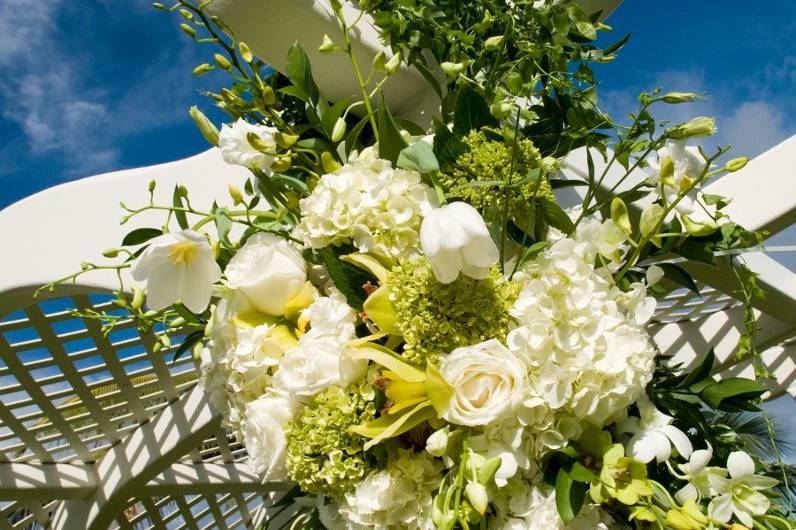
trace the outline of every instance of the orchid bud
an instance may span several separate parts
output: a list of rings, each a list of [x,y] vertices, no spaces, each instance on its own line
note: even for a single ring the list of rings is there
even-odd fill
[[[680,92],[669,92],[662,97],[663,101],[670,104],[676,104],[690,102],[694,101],[698,98],[698,94],[694,93]]]
[[[280,132],[277,132],[272,135],[274,140],[281,148],[288,149],[294,145],[298,141],[299,137],[296,135],[291,135]]]
[[[183,24],[180,24],[180,28],[188,35],[192,38],[196,38],[196,30],[191,26],[185,23],[181,23]]]
[[[328,53],[334,50],[334,44],[330,37],[326,34],[324,34],[322,43],[317,50],[322,53]]]
[[[214,59],[217,65],[221,68],[225,70],[231,70],[232,66],[231,62],[227,58],[220,54],[215,54]]]
[[[450,77],[456,77],[460,75],[464,71],[465,67],[465,63],[455,63],[446,61],[440,65],[444,73]]]
[[[728,172],[734,172],[738,171],[746,166],[749,160],[747,157],[741,157],[729,161],[726,163],[725,168]]]
[[[234,185],[230,184],[228,187],[228,191],[235,205],[241,204],[244,202],[243,197],[240,190]]]
[[[486,50],[491,51],[495,51],[499,50],[502,46],[505,39],[506,38],[502,35],[496,36],[490,37],[485,40],[484,46]]]
[[[217,146],[218,144],[219,131],[210,121],[196,106],[192,106],[189,112],[197,127],[204,138],[212,145]]]
[[[331,140],[335,143],[340,141],[343,137],[346,131],[347,124],[344,119],[341,117],[336,121],[332,131]]]
[[[253,60],[253,54],[251,50],[247,44],[243,42],[239,42],[239,49],[241,56],[247,63],[251,63]]]
[[[115,258],[117,257],[119,253],[119,249],[115,248],[109,248],[102,252],[102,255],[107,258]]]
[[[469,482],[465,488],[465,494],[473,507],[480,515],[484,515],[488,507],[489,500],[486,488],[481,484],[477,482]]]
[[[262,97],[263,103],[267,106],[273,105],[276,101],[276,97],[275,93],[273,89],[270,85],[264,85],[261,90],[262,92]]]
[[[207,63],[204,63],[194,68],[192,72],[194,76],[199,76],[204,74],[213,70],[214,68],[213,66]]]
[[[445,428],[438,430],[428,437],[426,441],[426,451],[433,456],[440,457],[447,451],[449,435],[448,427]]]
[[[321,155],[321,164],[325,173],[332,173],[342,167],[334,158],[328,151],[324,151]]]
[[[676,126],[667,132],[667,136],[672,139],[681,139],[695,137],[704,137],[714,135],[717,129],[714,118],[706,117],[698,117]]]

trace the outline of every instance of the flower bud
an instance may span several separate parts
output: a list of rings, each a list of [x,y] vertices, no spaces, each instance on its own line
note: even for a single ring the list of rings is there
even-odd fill
[[[178,185],[177,188],[177,192],[181,197],[185,198],[187,197],[189,193],[187,187],[183,185]]]
[[[317,50],[322,53],[327,53],[333,51],[334,47],[334,44],[330,37],[326,34],[324,34],[322,43]]]
[[[191,26],[185,23],[181,23],[183,24],[180,24],[180,28],[188,35],[192,38],[196,38],[196,30]]]
[[[508,101],[500,101],[502,102],[493,103],[490,107],[490,112],[495,118],[500,119],[505,118],[511,111],[513,107],[512,103]]]
[[[332,173],[340,168],[341,166],[328,151],[324,151],[321,155],[321,164],[323,169],[325,173]]]
[[[672,139],[681,139],[695,137],[704,137],[714,135],[717,129],[714,118],[706,117],[696,117],[685,123],[678,125],[667,131],[667,136]]]
[[[115,258],[117,257],[119,253],[119,249],[115,248],[109,248],[102,252],[102,255],[107,258]]]
[[[276,96],[273,88],[269,85],[264,85],[261,90],[262,92],[262,98],[263,102],[266,106],[270,106],[276,103]]]
[[[489,500],[486,488],[481,484],[477,482],[469,482],[465,488],[465,494],[473,507],[480,515],[484,515],[488,507]]]
[[[343,137],[346,131],[347,124],[344,119],[341,117],[336,121],[332,131],[331,140],[335,143],[340,141]]]
[[[292,157],[285,155],[275,158],[271,165],[271,169],[276,172],[283,172],[287,170],[291,167],[292,163]]]
[[[676,104],[690,102],[694,101],[698,98],[698,94],[694,93],[684,92],[670,92],[661,97],[663,101],[670,104]]]
[[[164,334],[163,334],[159,336],[158,340],[162,343],[165,348],[170,348],[172,345],[171,341],[168,335]]]
[[[665,211],[659,204],[651,204],[643,210],[639,222],[639,226],[642,236],[649,238],[656,246],[660,246],[661,242],[661,238],[656,236],[655,235],[663,218]]]
[[[623,200],[619,197],[614,197],[611,203],[610,208],[611,219],[624,233],[629,235],[632,231],[631,223],[630,223],[627,206]]]
[[[153,191],[155,190],[157,184],[155,179],[151,179],[148,185],[148,189],[149,193],[155,192]]]
[[[734,172],[738,171],[746,166],[749,160],[747,157],[741,157],[728,161],[725,166],[725,169],[730,172]]]
[[[685,231],[694,237],[702,237],[707,236],[715,232],[719,229],[719,225],[714,220],[709,220],[701,222],[692,220],[691,218],[685,215],[681,215],[681,219],[683,223]]]
[[[385,71],[390,74],[395,72],[399,67],[401,63],[402,57],[400,51],[391,57],[385,64]]]
[[[227,58],[220,54],[214,54],[214,59],[217,65],[221,68],[225,70],[231,70],[232,66],[231,62]]]
[[[274,140],[281,148],[288,149],[294,145],[299,138],[297,135],[291,135],[280,132],[276,132],[272,135]]]
[[[181,9],[180,8],[179,13],[184,19],[191,21],[194,19],[193,13],[189,11],[186,9]]]
[[[244,203],[242,194],[240,190],[234,185],[230,184],[228,187],[228,191],[235,205]]]
[[[426,451],[433,456],[440,457],[446,453],[448,445],[449,431],[447,427],[438,430],[428,437],[426,441]]]
[[[465,67],[465,63],[455,63],[446,61],[441,64],[441,68],[445,74],[451,77],[456,77],[460,75],[464,71]]]
[[[249,132],[246,134],[246,138],[249,144],[256,150],[263,153],[268,154],[274,154],[274,146],[268,142],[265,141],[257,134],[253,132]]]
[[[213,66],[207,63],[202,63],[204,64],[199,65],[194,68],[192,72],[194,76],[199,76],[204,74],[213,70],[214,68]]]
[[[495,51],[499,50],[502,46],[505,38],[502,34],[498,36],[489,37],[489,38],[485,40],[484,46],[486,50],[491,51]]]
[[[239,49],[241,56],[247,63],[251,63],[253,59],[253,54],[251,50],[247,44],[243,42],[239,42]]]
[[[156,9],[167,11],[168,9],[164,4],[157,2],[156,2],[152,4],[152,7]]]
[[[192,106],[189,112],[191,116],[203,137],[212,145],[217,146],[218,144],[219,131],[201,111],[196,106]]]

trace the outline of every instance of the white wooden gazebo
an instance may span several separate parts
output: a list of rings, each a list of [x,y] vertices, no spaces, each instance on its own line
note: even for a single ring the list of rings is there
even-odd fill
[[[147,201],[146,185],[157,179],[156,200],[168,204],[175,183],[188,185],[193,205],[223,204],[229,183],[241,185],[247,175],[243,169],[225,164],[215,149],[181,161],[92,177],[54,187],[25,199],[0,212],[0,236],[5,257],[0,265],[0,530],[50,528],[59,530],[256,528],[269,491],[278,491],[284,485],[263,483],[248,469],[244,447],[220,426],[220,417],[196,385],[197,367],[189,355],[172,362],[175,347],[154,352],[155,334],[141,335],[125,320],[106,336],[96,320],[72,317],[71,308],[108,310],[117,278],[106,270],[33,299],[34,290],[77,269],[82,260],[97,259],[101,250],[119,245],[122,235],[135,226],[158,226],[163,220],[156,216],[137,218],[134,226],[119,227],[119,199]],[[687,365],[714,347],[722,375],[751,375],[751,366],[735,361],[734,350],[743,328],[742,306],[732,297],[737,285],[731,271],[687,264],[702,289],[700,298],[682,289],[674,290],[660,303],[653,334],[659,348]],[[773,235],[796,223],[793,169],[796,165],[796,135],[750,162],[744,169],[712,183],[705,191],[733,199],[726,212],[748,229],[766,229]],[[327,1],[217,0],[211,7],[261,56],[280,69],[288,46],[297,39],[315,51],[319,35],[336,33],[336,24]],[[793,337],[796,333],[796,275],[761,251],[743,257],[758,274],[768,296],[758,304],[758,346],[776,383],[769,397],[796,392]],[[426,119],[435,102],[419,74],[408,69],[395,76],[388,91],[393,110],[418,120]],[[335,65],[310,53],[322,89],[334,100],[354,93],[345,64]],[[367,18],[361,23],[357,53],[373,56],[381,46]],[[565,174],[585,172],[585,152],[575,151],[566,162]],[[590,9],[616,7],[618,0],[582,2]],[[562,205],[571,205],[580,199],[571,191],[558,197]],[[611,171],[603,183],[606,190],[613,186]]]

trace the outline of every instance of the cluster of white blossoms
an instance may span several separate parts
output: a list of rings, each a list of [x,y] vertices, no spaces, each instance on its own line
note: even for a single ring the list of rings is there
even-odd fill
[[[271,173],[271,166],[276,156],[277,145],[273,136],[278,132],[277,128],[249,123],[241,117],[231,125],[223,124],[218,137],[218,146],[224,160],[228,163],[261,170],[267,174]],[[264,152],[255,148],[249,140],[250,133],[256,137],[260,146],[266,148]]]
[[[522,479],[515,479],[510,482],[506,489],[508,494],[507,501],[500,511],[500,515],[493,520],[489,530],[608,530],[618,528],[608,514],[591,504],[585,504],[579,513],[570,523],[565,524],[557,510],[555,492],[539,485],[531,484]]]
[[[350,241],[362,252],[372,252],[388,258],[403,259],[419,254],[419,231],[423,217],[434,207],[434,195],[432,189],[421,182],[420,174],[414,171],[399,169],[393,169],[389,161],[362,154],[332,173],[323,175],[310,195],[300,201],[301,219],[296,229],[297,236],[312,248],[322,248],[331,244]]]
[[[622,239],[620,230],[610,221],[585,220],[575,237],[559,239],[523,270],[524,285],[511,311],[517,322],[507,339],[508,348],[526,365],[529,376],[529,387],[525,398],[526,416],[542,420],[553,414],[558,417],[571,417],[600,426],[622,418],[628,406],[637,400],[650,380],[654,366],[654,351],[643,325],[654,309],[654,299],[646,296],[646,287],[642,284],[634,285],[634,293],[625,293],[616,286],[607,267],[594,267],[597,256],[611,261]]]
[[[346,495],[341,503],[326,505],[321,510],[321,520],[328,529],[343,528],[350,530],[435,530],[432,519],[433,495],[438,484],[441,467],[440,463],[427,455],[415,453],[400,448],[386,469],[371,473]]]

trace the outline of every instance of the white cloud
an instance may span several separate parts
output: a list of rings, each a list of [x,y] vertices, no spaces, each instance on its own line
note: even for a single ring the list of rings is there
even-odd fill
[[[786,139],[789,131],[786,129],[781,111],[774,105],[764,101],[743,102],[729,114],[721,118],[719,135],[723,144],[732,144],[734,153],[739,156],[743,155],[753,157],[765,151]]]

